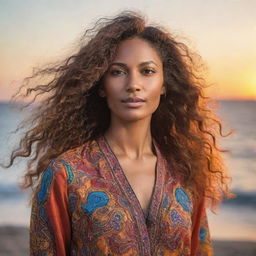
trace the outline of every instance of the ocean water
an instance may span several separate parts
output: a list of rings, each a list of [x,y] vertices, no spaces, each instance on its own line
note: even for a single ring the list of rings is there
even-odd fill
[[[218,115],[221,119],[226,133],[230,129],[234,129],[235,133],[228,137],[220,141],[222,148],[231,150],[232,154],[224,154],[227,166],[233,179],[232,184],[232,190],[237,196],[235,199],[224,201],[215,215],[209,211],[208,216],[211,234],[214,239],[224,239],[247,240],[256,241],[256,138],[256,101],[219,101]],[[0,225],[19,225],[28,226],[30,214],[29,197],[29,193],[20,191],[18,185],[26,168],[24,160],[19,159],[13,167],[8,169],[4,169],[0,168]],[[11,108],[9,104],[0,103],[0,161],[6,163],[9,155],[14,146],[18,143],[21,134],[10,134],[24,117],[26,113],[19,112]]]

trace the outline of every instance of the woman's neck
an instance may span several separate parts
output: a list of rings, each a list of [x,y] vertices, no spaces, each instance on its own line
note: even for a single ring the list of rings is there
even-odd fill
[[[121,156],[125,156],[131,159],[137,159],[141,158],[145,155],[152,154],[152,139],[150,127],[150,119],[144,119],[134,122],[124,123],[116,121],[112,121],[110,127],[106,132],[105,137],[113,151],[117,155]]]

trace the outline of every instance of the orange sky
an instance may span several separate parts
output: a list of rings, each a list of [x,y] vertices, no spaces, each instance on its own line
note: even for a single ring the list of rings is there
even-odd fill
[[[1,35],[0,46],[0,100],[8,100],[15,91],[21,79],[31,74],[32,67],[38,66],[66,55],[87,26],[91,27],[94,21],[103,16],[110,16],[125,8],[141,11],[148,16],[149,21],[160,23],[175,33],[187,37],[191,45],[201,54],[209,69],[208,81],[213,86],[205,91],[212,97],[226,99],[256,99],[256,20],[255,16],[256,0],[218,0],[212,1],[198,0],[190,1],[182,0],[178,1],[170,0],[119,1],[115,0],[104,1],[96,8],[95,1],[91,0],[84,1],[77,0],[75,5],[73,1],[64,0],[60,1],[36,1],[28,0],[25,6],[22,1],[14,0],[12,1],[3,1],[0,10],[0,31]]]

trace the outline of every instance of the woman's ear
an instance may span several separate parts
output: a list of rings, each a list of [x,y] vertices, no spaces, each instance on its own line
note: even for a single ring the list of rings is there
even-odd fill
[[[161,89],[161,95],[166,95],[166,89],[164,85],[163,85]]]

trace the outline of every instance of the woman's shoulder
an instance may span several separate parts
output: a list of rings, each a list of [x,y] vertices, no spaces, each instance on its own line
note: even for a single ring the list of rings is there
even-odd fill
[[[72,148],[64,152],[57,157],[57,159],[61,159],[66,160],[71,162],[75,160],[82,160],[92,151],[96,149],[97,144],[96,140],[92,140],[94,141],[90,141],[83,144],[74,148]]]
[[[88,171],[93,170],[95,169],[95,165],[97,165],[97,158],[98,160],[101,153],[100,149],[98,145],[97,140],[93,140],[82,144],[83,145],[68,150],[64,152],[54,159],[52,160],[53,164],[57,167],[65,167],[63,168],[69,171],[67,172],[75,172],[78,170]],[[56,169],[60,169],[62,168],[58,168]]]

